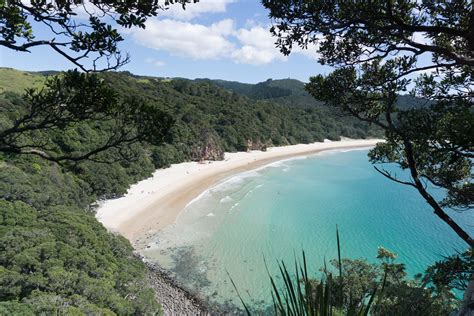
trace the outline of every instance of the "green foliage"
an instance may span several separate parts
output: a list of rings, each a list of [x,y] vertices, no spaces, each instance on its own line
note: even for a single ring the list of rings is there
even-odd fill
[[[474,273],[474,259],[472,250],[468,250],[463,253],[459,253],[446,258],[435,263],[426,270],[424,278],[437,288],[442,288],[446,287],[450,288],[454,288],[461,291],[465,291],[471,278],[472,273]]]
[[[92,202],[93,195],[90,185],[71,173],[64,173],[60,166],[46,162],[38,158],[32,157],[24,157],[12,161],[10,157],[0,167],[0,197],[7,200],[12,201],[20,200],[39,209],[55,205],[77,206],[84,207]],[[33,163],[41,167],[41,171],[32,168]]]
[[[279,289],[276,284],[275,280],[270,274],[270,281],[272,285],[272,296],[275,313],[279,315],[312,315],[316,316],[329,315],[333,315],[334,311],[336,314],[340,309],[333,305],[334,298],[333,295],[337,297],[338,293],[333,293],[333,279],[332,274],[328,274],[325,278],[321,279],[319,282],[309,277],[305,255],[303,251],[303,263],[295,262],[295,272],[292,276],[283,262],[279,263],[280,274],[284,282],[284,289]]]
[[[21,303],[16,301],[7,301],[3,302],[0,302],[0,315],[16,315],[21,316],[34,315],[33,311],[30,306]]]
[[[454,313],[458,310],[460,303],[455,297],[452,290],[460,285],[465,286],[472,271],[472,255],[470,251],[463,254],[446,258],[427,269],[424,275],[417,275],[414,280],[407,278],[404,264],[396,263],[397,255],[389,250],[382,247],[378,248],[377,257],[378,263],[370,263],[363,259],[341,259],[340,233],[336,229],[338,258],[331,261],[332,268],[325,265],[321,270],[322,274],[321,279],[316,279],[310,276],[304,250],[301,263],[295,258],[293,274],[288,268],[284,261],[278,262],[279,276],[275,277],[270,274],[266,261],[264,260],[271,284],[272,306],[275,315],[304,315],[321,316],[344,315],[352,316],[383,315],[446,315]],[[232,284],[247,314],[259,313],[246,304],[232,279],[229,275]],[[281,284],[276,281],[278,277],[282,280]]]
[[[267,100],[292,107],[311,108],[315,106],[322,106],[321,102],[315,100],[311,96],[305,89],[305,84],[300,81],[292,79],[286,79],[276,80],[268,79],[267,81],[256,84],[246,84],[238,82],[234,82],[221,80],[212,80],[212,82],[222,87],[256,100]]]
[[[175,146],[168,144],[163,145],[159,146],[153,148],[151,157],[154,165],[157,168],[165,168],[170,167],[171,164],[179,163],[185,161],[185,157],[183,153],[179,152]]]
[[[153,314],[160,310],[145,282],[145,267],[133,257],[130,244],[122,237],[110,234],[99,224],[91,213],[70,210],[66,207],[53,207],[49,209],[38,210],[20,201],[11,202],[1,199],[0,206],[2,217],[0,223],[0,300],[4,302],[0,308],[9,311],[32,311],[36,314],[97,314],[114,315]]]
[[[184,155],[185,159],[198,159],[192,155],[197,144],[205,143],[204,135],[216,132],[219,139],[217,143],[226,151],[247,150],[248,141],[273,146],[320,141],[326,138],[338,140],[340,136],[357,138],[380,135],[378,130],[365,124],[361,124],[353,119],[341,118],[337,115],[330,113],[326,107],[315,107],[304,109],[276,102],[272,99],[267,101],[250,99],[243,96],[218,87],[213,82],[206,80],[199,80],[195,82],[183,79],[176,79],[166,82],[155,80],[150,80],[145,83],[124,74],[110,73],[105,77],[119,91],[125,94],[134,91],[139,91],[141,95],[162,106],[164,111],[171,113],[176,122],[171,131],[171,139],[168,143],[173,146]]]
[[[64,160],[92,159],[98,161],[110,161],[119,157],[136,158],[136,152],[128,149],[130,142],[141,140],[156,143],[165,140],[168,144],[157,151],[169,157],[160,162],[153,145],[155,167],[166,166],[168,160],[179,162],[186,160],[216,159],[221,151],[246,151],[251,143],[253,149],[262,149],[266,147],[320,141],[325,139],[338,140],[340,136],[359,138],[380,135],[380,131],[365,124],[331,113],[327,107],[302,104],[299,95],[307,92],[300,90],[302,82],[290,80],[276,84],[272,81],[272,89],[299,91],[287,97],[291,102],[283,102],[281,97],[263,101],[250,99],[217,87],[213,82],[200,80],[196,82],[182,79],[162,81],[149,78],[145,80],[127,73],[108,73],[89,79],[97,82],[88,99],[68,90],[79,91],[86,88],[74,89],[71,84],[88,84],[81,79],[79,83],[67,74],[66,78],[49,80],[62,85],[66,79],[72,82],[61,89],[69,100],[76,100],[80,103],[70,101],[56,114],[53,124],[44,128],[40,125],[59,101],[45,102],[53,107],[42,109],[35,122],[25,122],[28,131],[22,131],[20,139],[17,131],[12,130],[12,122],[30,114],[24,109],[36,104],[44,104],[44,102],[33,102],[29,96],[25,99],[9,92],[4,94],[0,100],[9,110],[0,114],[0,128],[10,133],[4,140],[8,149],[42,156],[54,161]],[[36,139],[40,138],[47,143],[39,148],[34,147],[35,143],[31,138],[34,132]],[[96,148],[103,151],[114,147],[116,155],[95,153]],[[101,103],[92,107],[89,98],[100,96]],[[287,82],[296,83],[285,89]],[[170,122],[175,123],[168,132]],[[162,152],[164,147],[172,153]],[[49,94],[42,93],[42,100]],[[211,155],[205,146],[211,147]],[[107,95],[114,100],[107,101]],[[50,92],[60,87],[56,85]],[[127,100],[136,100],[132,104]],[[117,105],[116,101],[125,103]],[[136,117],[134,111],[139,113]]]
[[[96,159],[99,154],[108,149],[117,149],[119,154],[127,153],[127,146],[143,140],[157,145],[163,141],[173,121],[170,116],[138,95],[130,94],[119,97],[109,84],[96,75],[83,74],[76,71],[70,71],[61,75],[48,78],[41,90],[27,89],[22,101],[15,98],[7,98],[3,103],[9,104],[2,107],[2,123],[0,127],[0,151],[10,153],[36,155],[48,160],[59,162],[66,161],[78,161],[86,159]],[[99,123],[101,127],[99,132],[96,127]]]
[[[321,269],[324,273],[322,278],[318,280],[309,276],[304,251],[302,262],[295,261],[295,269],[293,273],[288,269],[284,262],[279,263],[280,276],[283,280],[283,285],[278,287],[275,277],[270,275],[270,280],[272,287],[273,307],[277,315],[407,315],[447,315],[458,309],[459,301],[455,299],[451,291],[452,287],[432,288],[418,278],[412,280],[406,277],[404,264],[395,263],[396,255],[385,249],[379,248],[378,255],[379,263],[373,264],[361,259],[346,259],[332,260],[331,263],[335,271],[342,271],[342,275],[334,276],[333,269],[327,268]],[[248,314],[252,313],[247,309]]]

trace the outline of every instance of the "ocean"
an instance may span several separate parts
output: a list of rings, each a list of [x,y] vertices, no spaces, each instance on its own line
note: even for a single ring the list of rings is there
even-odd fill
[[[316,278],[322,266],[337,257],[336,224],[339,228],[342,257],[363,258],[376,263],[377,248],[382,246],[398,254],[398,262],[404,263],[410,276],[423,272],[427,266],[466,247],[463,241],[443,222],[437,217],[413,188],[392,182],[376,172],[367,157],[367,150],[327,151],[313,156],[280,161],[255,170],[239,174],[223,181],[205,192],[188,204],[175,223],[158,233],[143,254],[148,260],[157,262],[172,273],[183,286],[207,300],[221,304],[240,304],[230,278],[234,281],[241,295],[248,304],[257,307],[263,307],[271,301],[269,277],[264,262],[265,258],[271,274],[277,276],[277,260],[283,260],[292,268],[295,258],[300,258],[303,249],[306,254],[308,267]],[[470,233],[474,233],[474,214],[467,212],[462,213],[451,211],[451,215]],[[405,173],[394,166],[387,165],[387,169],[404,178]],[[442,198],[442,191],[432,191],[436,197]]]

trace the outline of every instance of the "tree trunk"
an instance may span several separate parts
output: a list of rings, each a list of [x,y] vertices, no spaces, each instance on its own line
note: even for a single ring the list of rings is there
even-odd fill
[[[408,140],[404,140],[405,153],[412,178],[417,189],[422,196],[434,210],[434,213],[439,217],[453,229],[455,233],[467,243],[471,249],[474,248],[474,241],[469,234],[454,221],[440,206],[436,201],[425,189],[419,177],[414,157],[412,143]]]

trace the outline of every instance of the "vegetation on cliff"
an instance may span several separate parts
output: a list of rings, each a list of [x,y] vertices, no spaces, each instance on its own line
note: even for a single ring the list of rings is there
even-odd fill
[[[404,264],[396,261],[397,255],[380,246],[377,255],[377,263],[370,263],[364,259],[341,259],[340,254],[338,259],[331,260],[331,265],[321,268],[322,276],[319,280],[309,277],[308,266],[304,253],[301,261],[295,260],[294,270],[288,268],[283,261],[279,265],[281,275],[274,276],[270,275],[274,313],[278,315],[313,315],[317,316],[350,315],[446,315],[459,311],[460,301],[456,299],[452,291],[453,284],[449,285],[444,282],[437,282],[439,274],[435,272],[435,266],[428,269],[425,274],[418,274],[413,280],[407,276]],[[456,255],[438,264],[445,264],[450,260],[458,260],[467,265],[472,265],[471,253],[466,253],[462,256]],[[454,286],[458,289],[464,289],[469,279],[469,275],[459,278],[459,274],[456,278],[464,285]],[[283,286],[277,287],[277,278],[284,279]],[[252,313],[250,307],[246,306],[248,314]]]

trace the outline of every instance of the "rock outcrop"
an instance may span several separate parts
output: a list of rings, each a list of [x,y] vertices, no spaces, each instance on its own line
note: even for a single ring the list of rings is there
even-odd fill
[[[192,158],[194,161],[217,160],[224,160],[224,150],[220,142],[219,137],[215,132],[208,130],[203,130],[202,134],[202,141],[193,148],[192,154]]]
[[[158,264],[146,263],[148,270],[148,277],[151,285],[155,292],[155,296],[157,300],[162,306],[164,315],[211,315],[204,306],[204,304],[199,301],[199,299],[180,287]]]
[[[262,143],[260,140],[254,141],[252,139],[248,139],[247,142],[247,151],[256,150],[266,151],[267,149],[267,145],[266,143]]]

